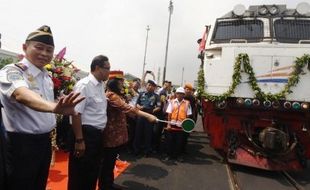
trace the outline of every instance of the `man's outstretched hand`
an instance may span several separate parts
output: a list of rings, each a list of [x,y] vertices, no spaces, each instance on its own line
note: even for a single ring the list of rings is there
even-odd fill
[[[76,113],[74,109],[75,106],[79,103],[85,99],[85,97],[79,97],[80,93],[76,93],[72,92],[68,95],[64,96],[61,97],[53,110],[53,113],[56,113],[66,115],[75,115]]]

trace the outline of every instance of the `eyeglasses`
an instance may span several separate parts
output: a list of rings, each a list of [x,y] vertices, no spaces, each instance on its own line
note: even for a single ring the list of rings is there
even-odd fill
[[[110,70],[110,67],[99,67],[106,70]]]

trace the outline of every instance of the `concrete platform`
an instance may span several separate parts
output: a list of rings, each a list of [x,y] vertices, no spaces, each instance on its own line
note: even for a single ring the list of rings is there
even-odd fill
[[[215,189],[228,190],[229,188],[228,178],[225,166],[222,163],[221,157],[212,149],[208,145],[208,139],[205,133],[199,132],[193,132],[190,137],[187,149],[188,153],[185,156],[184,162],[170,161],[163,161],[159,155],[152,155],[148,158],[144,157],[136,157],[125,152],[121,153],[120,159],[125,160],[131,163],[128,169],[117,178],[115,182],[116,183],[130,190],[189,190],[193,189],[198,190]]]

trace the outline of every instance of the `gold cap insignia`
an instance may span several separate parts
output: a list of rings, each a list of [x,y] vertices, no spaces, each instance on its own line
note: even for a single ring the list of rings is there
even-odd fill
[[[48,32],[49,29],[46,25],[43,29],[44,32]]]

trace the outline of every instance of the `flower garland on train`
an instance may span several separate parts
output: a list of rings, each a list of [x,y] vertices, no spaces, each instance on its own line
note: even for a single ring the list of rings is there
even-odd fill
[[[308,70],[310,67],[310,55],[306,54],[301,57],[296,58],[295,63],[293,67],[293,71],[289,77],[287,83],[282,91],[278,93],[274,94],[268,93],[264,93],[258,85],[253,68],[250,64],[249,57],[247,54],[239,54],[236,58],[234,66],[234,71],[232,77],[232,83],[228,90],[224,93],[218,96],[212,95],[204,91],[202,92],[202,96],[208,100],[213,101],[221,101],[226,99],[231,96],[234,92],[236,87],[240,84],[242,79],[241,74],[243,72],[249,75],[248,76],[249,83],[254,93],[256,98],[266,100],[279,100],[285,98],[288,94],[292,93],[291,88],[298,84],[300,78],[300,74],[303,72],[303,68],[308,64]],[[204,75],[203,72],[199,72],[198,79],[198,83]],[[199,83],[199,89],[204,89],[204,83]]]
[[[204,72],[203,67],[200,67],[198,74],[198,86],[197,91],[198,97],[201,97],[205,92],[205,83]]]

